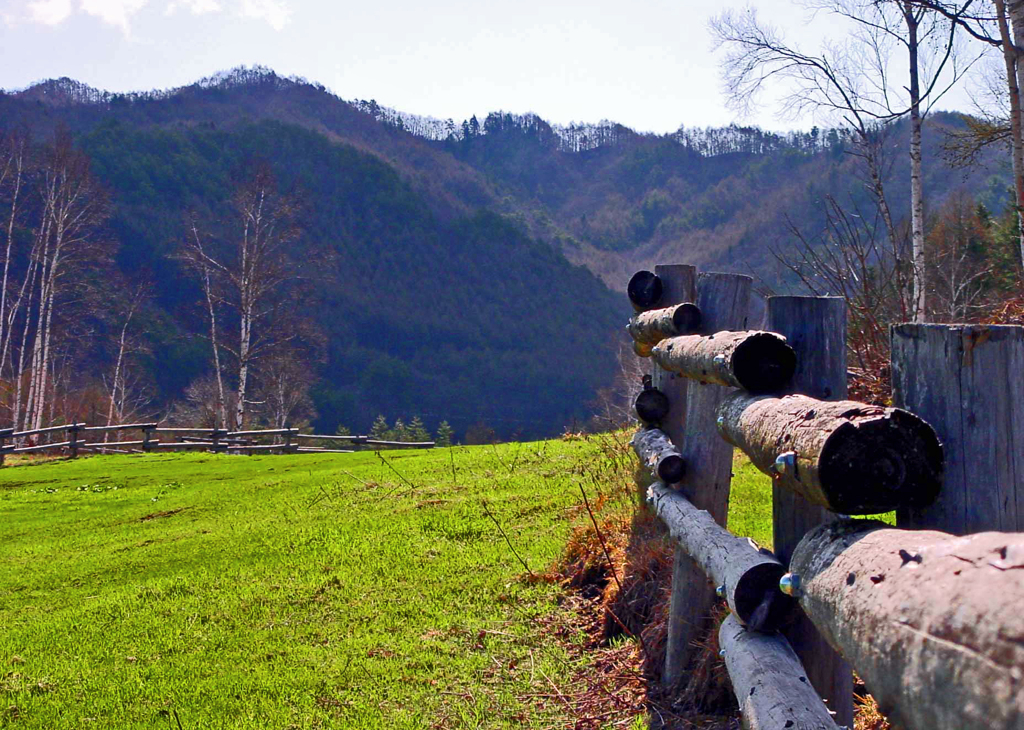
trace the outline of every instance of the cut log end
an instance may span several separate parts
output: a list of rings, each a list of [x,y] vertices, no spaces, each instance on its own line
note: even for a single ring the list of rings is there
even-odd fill
[[[760,394],[778,392],[792,377],[796,368],[796,356],[794,350],[779,336],[773,333],[761,332],[751,336],[740,343],[733,354],[733,372],[744,389],[753,394]]]
[[[689,302],[678,305],[674,308],[672,316],[674,326],[677,334],[683,335],[695,333],[699,331],[702,321],[702,315],[698,305]]]
[[[659,478],[663,481],[669,484],[679,483],[685,474],[686,470],[685,460],[680,456],[676,455],[671,455],[662,459],[657,468]]]
[[[643,311],[656,306],[661,299],[663,292],[663,285],[659,276],[650,271],[642,270],[635,273],[630,279],[627,286],[627,294],[636,311]]]
[[[742,576],[733,593],[733,600],[737,617],[750,629],[765,632],[777,630],[791,614],[793,607],[793,599],[779,591],[779,581],[787,571],[781,564],[765,562],[755,566]]]
[[[907,412],[896,408],[889,416],[847,424],[836,430],[827,440],[822,450],[820,465],[821,482],[826,489],[833,510],[844,514],[866,514],[889,511],[895,503],[918,507],[930,504],[939,494],[943,467],[942,447],[934,431],[927,423]],[[872,484],[873,490],[864,490],[864,484]]]
[[[669,414],[670,404],[668,398],[658,389],[648,389],[641,392],[636,399],[634,405],[637,415],[641,422],[647,425],[657,425]]]

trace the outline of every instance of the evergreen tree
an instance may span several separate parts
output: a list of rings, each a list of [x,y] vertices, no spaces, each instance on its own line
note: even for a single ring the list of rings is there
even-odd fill
[[[387,440],[389,434],[389,430],[387,422],[383,414],[380,414],[374,421],[369,434],[371,438],[381,440]]]
[[[408,441],[408,430],[401,418],[397,418],[393,429],[389,432],[390,440],[399,441]]]
[[[422,421],[418,416],[414,416],[407,428],[407,433],[410,440],[416,442],[425,442],[430,440],[430,436]]]
[[[447,447],[452,445],[453,430],[447,422],[448,421],[444,420],[437,426],[437,434],[435,440],[435,445],[438,447]]]

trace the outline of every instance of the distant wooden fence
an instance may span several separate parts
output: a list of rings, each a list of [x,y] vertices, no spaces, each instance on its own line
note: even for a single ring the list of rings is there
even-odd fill
[[[162,426],[156,422],[97,426],[75,423],[30,430],[0,429],[0,465],[5,454],[17,454],[56,451],[76,457],[81,453],[137,453],[198,450],[243,454],[262,453],[349,453],[354,450],[302,444],[312,442],[342,443],[380,448],[434,448],[434,442],[408,442],[381,440],[364,435],[332,435],[304,434],[295,428],[230,431],[223,429]],[[138,439],[104,441],[96,440],[99,434],[132,432],[139,431],[142,437]],[[278,443],[258,443],[257,439],[275,438]],[[42,443],[32,443],[41,437],[58,439]]]
[[[639,353],[657,364],[635,406],[643,424],[632,445],[655,479],[647,500],[676,541],[664,681],[675,687],[692,666],[715,599],[725,600],[732,613],[719,629],[719,641],[746,728],[853,728],[852,664],[891,721],[908,730],[1024,730],[1024,461],[1024,328],[902,324],[892,329],[894,409],[846,400],[846,316],[844,300],[825,297],[771,297],[764,331],[747,331],[751,278],[732,274],[700,274],[691,266],[674,265],[636,274],[627,288],[636,313],[628,326]],[[733,447],[743,449],[755,466],[773,478],[774,553],[726,530]],[[897,510],[897,529],[869,520],[847,520],[847,516]]]

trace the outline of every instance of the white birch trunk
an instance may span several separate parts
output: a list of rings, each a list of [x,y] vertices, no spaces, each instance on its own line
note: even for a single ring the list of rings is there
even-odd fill
[[[924,322],[926,318],[926,285],[924,247],[924,201],[923,197],[921,140],[922,134],[922,119],[920,109],[920,93],[918,47],[918,18],[915,14],[916,8],[909,2],[904,2],[904,17],[908,30],[907,45],[909,51],[911,140],[910,145],[911,177],[911,224],[912,246],[913,288],[913,318],[915,322]]]
[[[1021,42],[1024,38],[1024,0],[994,0],[1003,48],[1004,61],[1006,68],[1010,106],[1011,146],[1019,230],[1019,246],[1022,266],[1024,264],[1024,124],[1020,94],[1021,83],[1024,72],[1021,61],[1022,53]],[[1012,23],[1013,33],[1013,41],[1007,26],[1007,15]]]

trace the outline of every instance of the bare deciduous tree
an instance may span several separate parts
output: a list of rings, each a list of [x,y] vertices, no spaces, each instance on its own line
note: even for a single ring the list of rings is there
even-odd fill
[[[808,54],[788,44],[776,30],[758,21],[753,11],[723,13],[711,21],[711,32],[728,48],[723,66],[727,90],[735,106],[746,110],[770,80],[786,81],[787,90],[783,100],[784,110],[795,113],[817,111],[840,119],[852,130],[859,154],[867,165],[869,187],[881,211],[892,251],[901,250],[882,182],[883,161],[878,156],[878,126],[906,115],[911,118],[911,207],[913,303],[912,312],[915,320],[924,319],[924,199],[921,176],[921,123],[928,110],[963,74],[963,66],[957,64],[955,22],[907,0],[814,0],[805,4],[811,9],[827,11],[850,21],[856,31],[842,43],[825,42],[819,54]],[[909,82],[903,88],[890,80],[890,56],[893,45],[902,46],[908,52]],[[920,76],[923,68],[927,68],[924,84]]]

